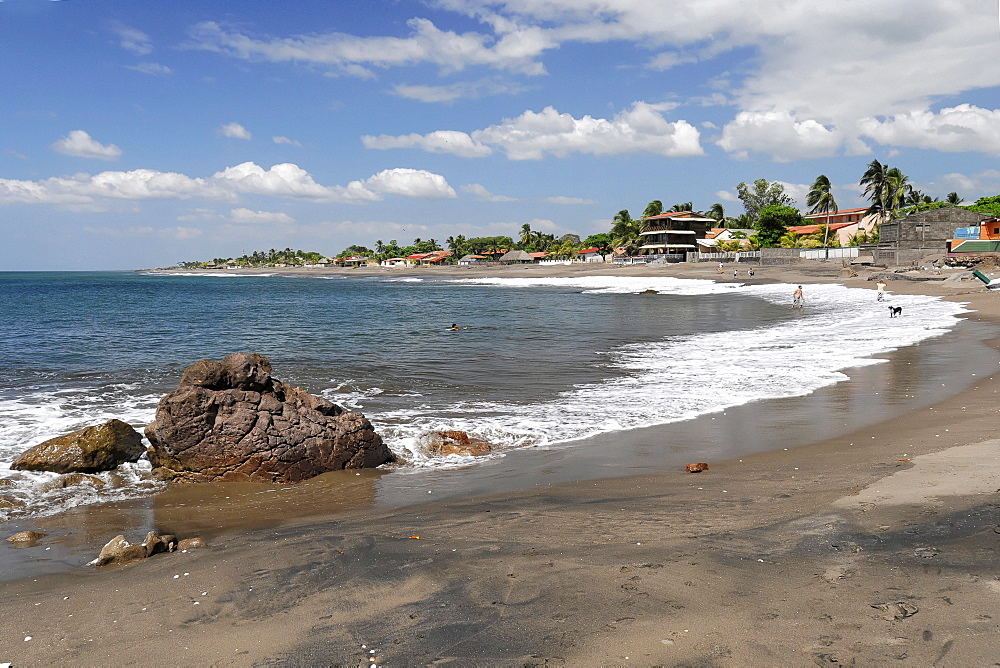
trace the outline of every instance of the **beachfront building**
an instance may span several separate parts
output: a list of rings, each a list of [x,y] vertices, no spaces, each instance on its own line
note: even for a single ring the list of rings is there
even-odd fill
[[[948,254],[984,254],[995,255],[1000,254],[1000,218],[991,217],[983,220],[977,225],[956,228],[953,238],[948,243]]]
[[[384,267],[404,267],[413,265],[415,263],[403,257],[384,258],[381,262],[380,265]]]
[[[601,253],[601,248],[594,248],[582,249],[574,253],[576,261],[587,262],[605,262],[605,255]]]
[[[884,222],[880,229],[880,242],[876,244],[866,244],[861,247],[863,252],[872,254],[876,264],[884,265],[916,262],[927,255],[946,253],[958,228],[980,227],[982,223],[993,216],[956,207],[946,207],[917,213]]]
[[[650,256],[676,262],[684,261],[687,252],[697,251],[697,240],[706,238],[708,232],[718,221],[690,211],[670,212],[644,218],[645,227],[641,233],[639,255]]]
[[[440,250],[426,253],[419,253],[407,256],[406,259],[419,266],[436,265],[443,265],[449,256],[453,255],[451,251]]]
[[[458,264],[461,266],[472,266],[485,263],[489,259],[486,255],[468,254],[458,260]]]
[[[526,264],[533,263],[535,260],[530,254],[523,250],[511,250],[500,257],[500,262],[507,264]]]
[[[871,236],[878,227],[879,218],[877,214],[867,214],[868,208],[851,208],[828,213],[814,213],[806,214],[802,217],[810,223],[807,225],[795,226],[788,229],[794,233],[804,235],[812,234],[820,230],[822,225],[829,224],[831,236],[835,233],[840,246],[847,246],[852,238],[862,231]]]
[[[335,264],[342,267],[355,267],[367,265],[374,262],[371,258],[356,254],[336,259]]]

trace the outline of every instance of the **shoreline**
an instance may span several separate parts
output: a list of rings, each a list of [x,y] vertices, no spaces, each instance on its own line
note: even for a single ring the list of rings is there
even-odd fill
[[[906,656],[917,663],[994,655],[996,623],[973,617],[987,615],[997,562],[989,547],[999,520],[988,485],[966,495],[960,481],[939,501],[916,497],[894,505],[872,491],[873,500],[851,505],[851,493],[899,471],[918,476],[905,487],[912,491],[942,474],[931,453],[964,447],[974,451],[976,466],[963,468],[962,479],[990,480],[1000,468],[992,438],[1000,378],[982,376],[966,389],[919,408],[914,400],[892,419],[849,430],[831,440],[712,462],[710,472],[693,477],[665,467],[657,473],[540,484],[531,489],[394,508],[360,508],[325,518],[306,517],[263,528],[219,533],[207,550],[157,557],[119,571],[85,571],[0,583],[12,613],[2,625],[1,662],[127,662],[133,645],[144,636],[143,649],[168,652],[180,663],[356,662],[366,658],[360,644],[376,649],[380,662],[411,664],[447,658],[489,664],[667,664],[700,661],[705,665],[800,664],[821,656],[872,663]],[[984,288],[892,281],[889,289],[972,302],[966,318],[991,325],[1000,321],[1000,309]],[[858,287],[868,285],[863,277],[846,279],[797,266],[757,268],[756,282],[837,282]],[[718,279],[713,265],[689,268],[641,268],[654,274]],[[137,595],[149,580],[160,583],[152,597],[162,615],[140,614]],[[171,579],[179,569],[199,577],[198,604]],[[897,620],[872,605],[902,603],[920,610]],[[120,609],[131,611],[129,626],[115,630],[99,620]],[[958,619],[958,594],[941,594],[953,603],[924,603],[942,591],[960,591],[967,615]],[[70,623],[67,616],[85,593],[88,603]],[[926,410],[937,418],[929,424],[913,419]],[[179,639],[188,650],[177,657]]]

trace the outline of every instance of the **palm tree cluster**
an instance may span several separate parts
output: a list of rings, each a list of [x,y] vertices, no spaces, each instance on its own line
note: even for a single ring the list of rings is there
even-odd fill
[[[228,265],[246,267],[262,267],[278,265],[296,266],[315,263],[324,258],[323,254],[313,251],[294,250],[287,247],[281,251],[273,248],[267,251],[256,251],[233,258],[215,258],[210,261],[203,261],[199,260],[182,262],[178,266],[191,267],[204,267],[211,264],[218,266]]]

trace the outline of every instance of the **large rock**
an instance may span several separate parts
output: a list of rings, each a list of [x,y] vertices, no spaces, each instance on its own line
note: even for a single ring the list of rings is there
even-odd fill
[[[362,414],[347,411],[331,402],[271,378],[271,364],[267,358],[257,354],[237,353],[220,361],[200,360],[185,370],[178,388],[160,400],[155,421],[144,431],[151,444],[148,454],[158,478],[195,482],[224,481],[296,482],[330,471],[351,468],[374,467],[393,460],[394,456]]]
[[[73,472],[90,473],[112,470],[124,462],[136,462],[145,450],[141,442],[141,435],[125,422],[113,419],[101,425],[91,426],[75,432],[43,442],[20,455],[12,464],[10,468],[15,470],[48,471],[59,473],[69,473]]]

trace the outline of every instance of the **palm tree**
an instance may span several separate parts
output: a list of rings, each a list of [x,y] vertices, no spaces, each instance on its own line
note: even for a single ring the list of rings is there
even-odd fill
[[[678,203],[673,205],[669,210],[671,212],[693,212],[693,202],[687,202],[685,203]]]
[[[913,192],[913,187],[909,182],[909,177],[902,173],[899,169],[894,167],[886,171],[887,192],[886,197],[889,211],[894,212],[904,206]]]
[[[615,247],[623,246],[631,250],[634,246],[642,230],[642,221],[633,219],[627,209],[618,212],[613,219],[613,225],[610,233]]]
[[[964,200],[958,196],[957,192],[950,192],[946,197],[945,201],[951,205],[956,206]]]
[[[657,216],[663,213],[663,203],[659,200],[652,200],[647,206],[643,213],[642,218],[648,218],[653,216]]]
[[[872,203],[865,213],[877,215],[880,223],[885,220],[887,209],[886,203],[887,175],[888,168],[875,159],[868,166],[858,184],[864,187],[863,195]]]
[[[375,241],[375,249],[376,255],[380,255],[384,252],[385,246],[383,241],[380,239]]]
[[[717,202],[711,205],[711,206],[706,213],[706,216],[714,219],[721,222],[725,220],[726,217],[724,208],[722,204]]]
[[[533,236],[533,233],[531,229],[530,224],[526,223],[522,225],[520,238],[519,243],[522,247],[526,247],[530,242]]]
[[[824,247],[827,247],[829,239],[830,212],[835,213],[839,210],[832,192],[832,187],[828,177],[821,174],[816,179],[812,185],[806,199],[807,206],[811,206],[810,213],[826,213],[826,220],[824,240]]]

